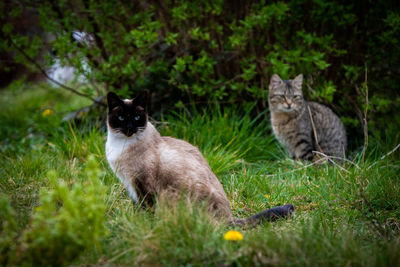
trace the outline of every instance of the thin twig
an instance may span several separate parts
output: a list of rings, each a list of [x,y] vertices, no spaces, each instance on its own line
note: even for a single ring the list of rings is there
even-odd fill
[[[346,162],[346,159],[340,157],[330,156],[327,155],[321,152],[317,151],[313,151],[313,153],[315,153],[321,156],[322,156],[328,160],[336,166],[342,170],[348,173],[350,173],[349,171],[338,164],[332,159],[336,159],[345,160]],[[357,165],[348,160],[347,161],[350,162],[359,168]]]
[[[283,173],[266,175],[260,175],[263,177],[274,177],[278,175],[282,175],[295,172],[296,171],[298,171],[309,168],[310,167],[318,164],[326,159],[333,163],[336,166],[342,170],[348,173],[351,173],[346,169],[344,168],[339,165],[333,160],[331,159],[339,159],[350,163],[359,169],[361,169],[358,165],[351,161],[347,159],[339,157],[333,156],[329,156],[321,152],[317,151],[313,151],[311,152],[316,153],[324,157],[317,160],[312,163],[297,169],[289,171]]]
[[[321,154],[332,159],[336,159],[344,161],[349,163],[356,167],[357,169],[361,169],[362,168],[357,165],[357,164],[350,160],[342,157],[334,156],[329,156],[320,152],[316,151],[313,151],[313,153]]]
[[[368,96],[368,86],[367,81],[368,83],[368,78],[367,67],[365,67],[365,108],[363,114],[363,122],[364,140],[364,147],[362,155],[362,161],[364,162],[366,150],[368,146],[368,129],[367,116],[369,103]]]
[[[161,125],[167,125],[171,123],[168,122],[158,121],[152,118],[148,119],[150,120],[152,124]]]
[[[311,122],[314,135],[317,147],[321,153],[322,151],[323,153],[323,151],[319,144],[318,139],[318,138],[315,125],[313,119],[311,111],[309,105],[307,105],[307,107],[308,109]]]
[[[296,169],[281,173],[277,174],[271,174],[265,175],[261,175],[261,177],[274,177],[280,175],[282,175],[295,172],[296,171],[298,171],[309,168],[310,167],[318,164],[324,160],[322,157],[321,159],[319,159],[315,161],[310,164],[304,166],[300,168]]]
[[[216,85],[215,88],[219,88],[228,84],[242,77],[243,75],[244,74],[240,74],[238,75],[237,75],[231,79],[229,80]]]
[[[373,166],[377,164],[377,163],[385,158],[396,151],[400,146],[400,142],[396,147],[386,154],[381,157],[378,161],[376,161],[367,168],[368,171],[372,166]]]

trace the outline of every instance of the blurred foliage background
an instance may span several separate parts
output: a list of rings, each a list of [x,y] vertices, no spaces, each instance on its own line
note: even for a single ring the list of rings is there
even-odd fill
[[[64,1],[49,1],[14,0],[0,3],[0,64],[1,86],[7,86],[17,78],[25,78],[24,82],[34,79],[36,72],[47,78],[55,62],[61,65],[74,67],[77,82],[61,87],[98,102],[107,90],[129,98],[145,88],[152,92],[152,111],[154,116],[191,104],[204,105],[217,101],[222,106],[248,106],[247,102],[256,103],[251,105],[254,118],[267,109],[268,82],[272,74],[276,73],[286,80],[302,72],[305,76],[304,91],[308,99],[321,102],[331,107],[344,120],[352,147],[360,145],[364,130],[364,118],[367,111],[369,134],[383,135],[388,131],[396,131],[399,124],[400,90],[400,1],[336,1],[314,0],[279,1],[126,1],[121,0],[101,1],[82,0]]]
[[[0,266],[114,266],[147,265],[256,266],[261,265],[400,266],[400,167],[399,163],[400,83],[400,1],[323,1],[319,0],[273,1],[175,1],[9,0],[0,2],[0,164]],[[151,113],[155,124],[162,134],[179,138],[198,146],[223,185],[235,216],[244,217],[274,206],[293,203],[297,209],[293,218],[242,231],[244,238],[241,243],[227,242],[222,238],[229,226],[217,224],[199,207],[183,203],[174,208],[157,204],[153,211],[133,204],[109,167],[104,156],[105,93],[112,90],[123,97],[133,97],[145,88],[151,92]],[[334,165],[315,165],[291,160],[270,132],[267,100],[269,79],[274,72],[289,80],[302,72],[305,76],[303,88],[307,99],[320,102],[332,108],[345,123],[350,142],[350,160],[343,167]]]

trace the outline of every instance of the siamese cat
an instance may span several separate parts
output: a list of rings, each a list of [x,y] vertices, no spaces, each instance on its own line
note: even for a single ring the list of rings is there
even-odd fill
[[[107,122],[108,131],[106,145],[106,158],[112,170],[124,185],[134,202],[143,201],[151,205],[158,196],[167,195],[170,200],[184,193],[189,195],[192,201],[207,201],[207,210],[219,219],[224,219],[235,225],[255,225],[264,220],[272,220],[289,215],[294,209],[293,205],[287,205],[266,210],[246,219],[233,218],[229,201],[220,182],[212,171],[209,165],[198,149],[185,141],[170,137],[162,136],[148,120],[147,105],[147,92],[145,91],[135,98],[122,100],[113,92],[108,93],[107,98],[109,108]]]

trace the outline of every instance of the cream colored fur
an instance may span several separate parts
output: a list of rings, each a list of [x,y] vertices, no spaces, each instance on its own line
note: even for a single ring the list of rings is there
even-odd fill
[[[216,212],[218,216],[222,216],[229,219],[231,216],[230,204],[219,181],[198,149],[190,144],[184,141],[169,137],[161,137],[158,132],[152,124],[148,122],[144,130],[138,132],[130,137],[127,137],[108,128],[108,132],[106,146],[106,157],[112,169],[127,189],[130,195],[135,202],[138,198],[138,194],[143,197],[148,196],[153,197],[166,193],[174,195],[178,195],[183,192],[188,193],[194,198],[202,200],[208,200],[210,209]]]

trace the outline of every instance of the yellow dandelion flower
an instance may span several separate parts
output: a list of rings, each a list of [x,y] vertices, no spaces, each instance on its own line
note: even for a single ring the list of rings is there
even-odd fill
[[[265,198],[269,198],[272,197],[268,194],[265,194],[264,196]]]
[[[230,241],[239,241],[243,240],[243,236],[240,232],[233,230],[231,230],[227,232],[224,235],[224,239]]]
[[[54,112],[52,110],[48,109],[47,109],[43,111],[42,116],[42,117],[46,117],[52,114]]]

